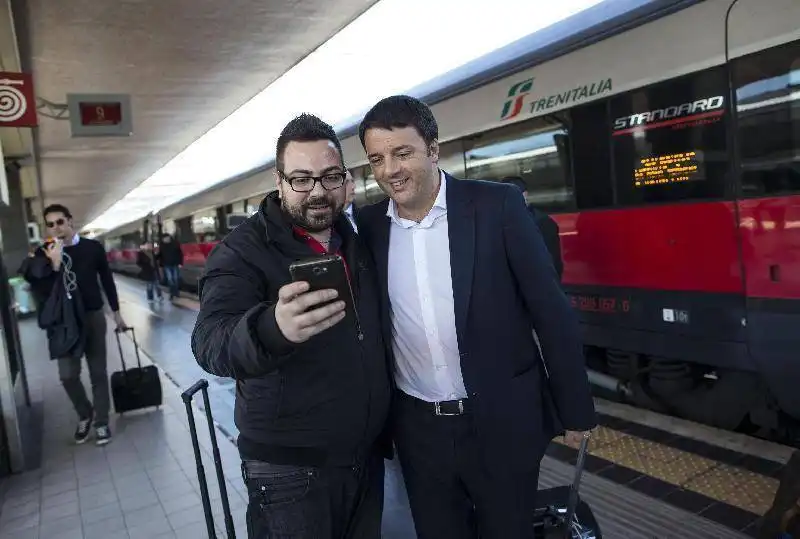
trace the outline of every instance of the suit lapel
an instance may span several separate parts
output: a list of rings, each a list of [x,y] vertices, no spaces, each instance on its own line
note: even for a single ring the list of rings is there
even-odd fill
[[[475,212],[473,203],[462,183],[447,174],[447,193],[446,191],[450,253],[451,275],[453,289],[455,321],[459,341],[463,342],[465,334],[467,315],[472,288],[475,253]]]
[[[391,220],[385,215],[388,208],[388,200],[380,204],[381,211],[375,223],[370,224],[373,228],[368,232],[373,234],[373,238],[372,245],[382,293],[382,298],[387,309],[389,305],[388,286],[388,262],[390,238],[390,228]]]

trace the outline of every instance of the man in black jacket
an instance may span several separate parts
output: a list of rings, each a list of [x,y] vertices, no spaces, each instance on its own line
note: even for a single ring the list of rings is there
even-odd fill
[[[95,240],[79,236],[74,230],[71,212],[64,205],[54,204],[44,209],[44,218],[52,241],[36,251],[25,267],[24,277],[30,284],[38,305],[42,305],[50,294],[57,279],[63,279],[68,289],[77,286],[85,311],[81,329],[84,333],[85,353],[92,388],[93,404],[88,399],[80,378],[81,370],[81,357],[58,357],[59,377],[79,417],[79,422],[74,435],[76,443],[84,443],[88,438],[94,421],[97,445],[104,445],[111,441],[111,432],[108,426],[110,403],[107,370],[106,339],[106,321],[99,282],[101,282],[118,328],[124,328],[125,324],[119,312],[118,295],[103,245]]]
[[[355,207],[355,181],[348,171],[345,185],[346,195],[344,209],[344,213],[354,230],[358,232],[356,221],[359,208]]]
[[[548,215],[544,212],[536,209],[533,205],[527,205],[528,209],[537,225],[553,260],[553,264],[560,281],[563,273],[563,265],[558,224]],[[515,186],[522,192],[523,199],[527,201],[527,186],[521,177],[512,176],[501,179],[501,181]]]
[[[227,235],[210,255],[200,285],[201,308],[192,337],[192,348],[199,364],[209,373],[237,379],[235,414],[243,474],[249,493],[247,520],[249,538],[291,537],[297,539],[379,538],[383,500],[383,431],[390,400],[390,380],[380,324],[380,303],[373,262],[342,214],[345,197],[345,170],[340,143],[331,127],[312,115],[302,115],[289,123],[278,138],[276,156],[276,191],[266,196],[258,212]],[[308,282],[290,282],[289,266],[292,262],[326,253],[340,253],[345,260],[358,317],[345,317],[343,300],[319,306],[335,298],[335,290],[309,291]]]
[[[184,258],[182,250],[179,243],[169,234],[164,234],[159,249],[158,259],[164,270],[164,274],[170,291],[170,300],[180,296],[180,268],[182,267]]]

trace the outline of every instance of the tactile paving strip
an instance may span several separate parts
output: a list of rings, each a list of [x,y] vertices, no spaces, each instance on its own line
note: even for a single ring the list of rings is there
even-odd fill
[[[762,476],[749,471],[739,469],[726,465],[722,465],[694,478],[683,486],[688,489],[735,506],[762,516],[771,506],[779,482],[775,479]]]
[[[685,451],[623,433],[607,427],[598,427],[592,439],[589,451],[591,455],[660,480],[762,516],[771,505],[779,482],[772,478],[716,461]],[[557,442],[577,449],[577,444],[567,443],[558,437]]]

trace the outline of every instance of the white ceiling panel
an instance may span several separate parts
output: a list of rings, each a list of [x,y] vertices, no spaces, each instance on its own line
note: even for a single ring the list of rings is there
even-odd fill
[[[45,203],[60,202],[69,206],[79,226],[87,223],[160,168],[183,149],[297,63],[301,59],[373,4],[376,0],[120,0],[28,0],[32,62],[37,96],[62,104],[67,93],[129,93],[132,97],[134,135],[129,138],[70,138],[69,122],[40,117],[40,149]]]

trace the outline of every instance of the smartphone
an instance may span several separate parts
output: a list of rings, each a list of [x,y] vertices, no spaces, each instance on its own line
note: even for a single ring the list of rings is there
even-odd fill
[[[346,318],[355,315],[355,303],[344,262],[340,255],[328,255],[296,261],[290,265],[289,270],[293,281],[305,281],[309,283],[311,291],[326,289],[337,289],[338,295],[333,301],[345,301]]]

